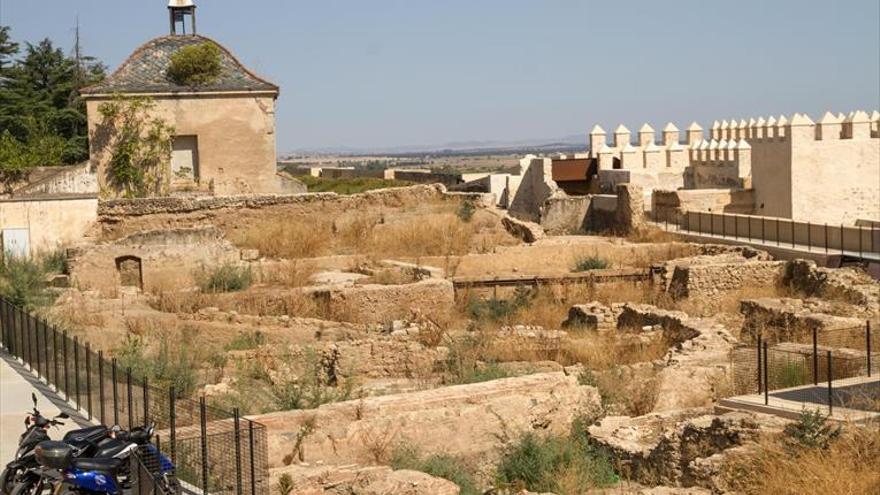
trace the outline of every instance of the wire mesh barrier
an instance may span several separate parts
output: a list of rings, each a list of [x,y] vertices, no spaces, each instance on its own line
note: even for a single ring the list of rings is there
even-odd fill
[[[0,297],[0,342],[3,348],[70,402],[89,419],[108,425],[118,425],[125,429],[152,423],[156,425],[155,443],[175,466],[176,474],[188,491],[207,494],[266,495],[269,491],[267,433],[264,425],[241,417],[237,410],[227,411],[208,406],[202,398],[196,400],[180,397],[173,387],[165,388],[149,383],[148,378],[121,366],[116,359],[105,357],[102,351],[93,349],[89,344]],[[144,494],[157,493],[154,483],[143,477]]]
[[[876,352],[876,332],[871,332],[871,324],[855,329],[842,329],[824,334],[813,330],[807,343],[779,341],[775,339],[762,340],[760,336],[755,344],[746,344],[736,347],[731,353],[735,394],[756,394],[758,402],[778,408],[800,410],[807,408],[826,409],[830,415],[835,408],[847,410],[880,412],[880,353]]]
[[[841,255],[858,260],[880,260],[880,228],[873,226],[853,226],[821,224],[795,221],[790,219],[728,213],[717,213],[706,211],[681,211],[666,209],[652,212],[649,217],[666,231],[673,232],[701,234],[764,245],[783,247],[810,252]]]

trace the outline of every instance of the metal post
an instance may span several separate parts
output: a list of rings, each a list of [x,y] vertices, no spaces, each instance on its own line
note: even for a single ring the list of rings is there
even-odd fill
[[[824,225],[824,230],[823,237],[825,249],[825,253],[828,254],[828,226],[826,222]]]
[[[701,233],[702,233],[702,216],[701,212],[697,212],[698,220],[698,232]]]
[[[103,351],[99,349],[98,354],[99,395],[99,404],[100,420],[102,424],[106,424],[105,403],[104,373],[104,364]]]
[[[760,334],[758,337],[756,349],[757,351],[757,372],[758,390],[758,394],[761,394],[763,389],[762,384],[762,358],[761,354],[762,348],[762,339]]]
[[[54,377],[54,386],[56,393],[59,389],[59,382],[58,355],[58,336],[57,327],[53,326],[52,331],[53,335],[52,339],[53,343],[53,355]]]
[[[204,397],[200,397],[199,404],[200,426],[201,456],[202,477],[203,489],[203,494],[207,495],[209,493],[208,486],[208,456],[207,433],[206,402]]]
[[[724,238],[726,234],[726,217],[723,213],[719,215],[722,225],[721,227],[722,231],[722,238]]]
[[[827,353],[828,384],[828,390],[829,412],[829,416],[831,416],[833,412],[833,388],[832,384],[833,380],[832,365],[832,354],[830,350]]]
[[[236,469],[236,491],[237,495],[242,495],[242,476],[241,453],[241,441],[240,418],[239,408],[233,408],[234,424],[235,455]]]
[[[49,352],[48,333],[48,328],[47,324],[44,320],[41,324],[43,335],[43,352],[44,354],[43,359],[45,371],[45,375],[47,384],[50,384],[50,375],[49,368],[50,364],[48,350]]]
[[[769,389],[768,366],[768,345],[767,341],[763,341],[763,359],[764,391],[764,402],[767,406],[769,402]]]
[[[36,318],[31,317],[30,321],[32,329],[32,333],[34,334],[35,353],[36,361],[36,368],[38,380],[42,378],[41,367],[41,354],[39,334],[39,329],[38,322]]]
[[[114,425],[118,425],[119,423],[118,393],[117,376],[117,363],[116,358],[111,358],[111,377],[112,385],[113,405],[113,409]]]
[[[811,250],[811,224],[808,220],[807,225],[807,240],[808,252],[812,251]]]
[[[813,327],[812,334],[812,351],[813,371],[814,385],[818,385],[818,364],[817,341],[817,329]]]
[[[74,336],[73,344],[74,350],[74,370],[75,374],[74,378],[76,406],[77,410],[80,410],[80,380],[79,357],[79,350],[78,337]]]
[[[256,495],[255,466],[255,454],[254,429],[254,425],[253,421],[248,420],[249,438],[249,454],[250,476],[250,480],[251,490],[250,495]]]
[[[765,238],[765,228],[766,218],[762,216],[761,219],[761,236],[762,244],[766,243]]]
[[[29,371],[32,371],[32,365],[31,367],[32,357],[32,347],[30,338],[30,334],[28,320],[25,319],[26,314],[23,310],[19,308],[19,312],[21,324],[23,331],[24,338],[26,343],[26,359]]]
[[[776,231],[776,242],[777,246],[779,246],[781,241],[780,238],[780,220],[778,217],[775,221]]]
[[[149,413],[149,388],[148,377],[144,375],[143,380],[143,412],[144,424],[150,424]]]
[[[791,234],[792,240],[791,238],[792,244],[792,248],[795,248],[795,223],[793,219],[792,218],[791,225]]]
[[[133,428],[134,424],[133,408],[132,385],[132,380],[131,369],[129,366],[126,370],[126,376],[127,398],[128,420],[128,427],[129,429]]]
[[[714,235],[714,216],[710,211],[709,215],[710,221],[710,235]]]
[[[840,243],[841,255],[845,255],[844,246],[844,226],[842,223],[840,226]]]
[[[871,378],[871,351],[872,353],[871,344],[871,322],[867,320],[866,325],[866,348],[867,370],[867,376]]]
[[[67,332],[63,331],[62,335],[63,355],[64,377],[64,384],[65,400],[69,400],[69,377],[68,354],[68,343]]]
[[[91,379],[91,371],[90,344],[86,343],[85,351],[86,373],[86,385],[87,403],[88,419],[91,420],[92,418],[92,402]]]
[[[747,232],[748,240],[750,241],[752,240],[751,231],[751,216],[747,216]]]
[[[172,463],[176,461],[176,399],[175,389],[172,385],[169,389],[169,418],[170,440],[171,444],[170,451]]]
[[[863,259],[863,241],[862,237],[863,231],[861,224],[858,227],[858,236],[859,256],[860,260]]]

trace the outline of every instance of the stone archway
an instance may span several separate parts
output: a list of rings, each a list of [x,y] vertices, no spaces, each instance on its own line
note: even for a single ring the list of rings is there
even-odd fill
[[[142,259],[136,256],[128,255],[116,258],[115,262],[120,278],[120,285],[135,287],[143,289]]]

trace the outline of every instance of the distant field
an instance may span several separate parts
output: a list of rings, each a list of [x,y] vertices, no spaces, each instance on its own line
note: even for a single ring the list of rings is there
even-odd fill
[[[334,192],[340,194],[354,194],[376,189],[396,187],[401,187],[413,185],[413,183],[405,181],[381,179],[377,178],[320,178],[309,176],[298,176],[295,178],[307,186],[309,192]]]
[[[283,160],[282,164],[294,164],[299,166],[326,167],[361,167],[382,168],[423,168],[435,171],[447,171],[459,173],[480,172],[499,172],[517,168],[521,155],[515,154],[470,154],[466,155],[433,155],[398,157],[388,156],[363,156],[331,155],[300,157],[291,157]]]

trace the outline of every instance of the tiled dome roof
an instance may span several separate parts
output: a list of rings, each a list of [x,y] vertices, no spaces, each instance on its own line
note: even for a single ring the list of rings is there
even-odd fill
[[[140,47],[121,64],[111,75],[101,82],[80,90],[83,95],[114,93],[138,93],[143,94],[177,92],[269,91],[278,92],[279,87],[257,76],[246,68],[223,46],[206,37],[198,35],[170,35],[153,39]],[[213,82],[195,87],[176,84],[167,77],[166,72],[172,54],[179,49],[188,46],[196,45],[208,42],[216,44],[220,49],[222,71],[219,77]]]

